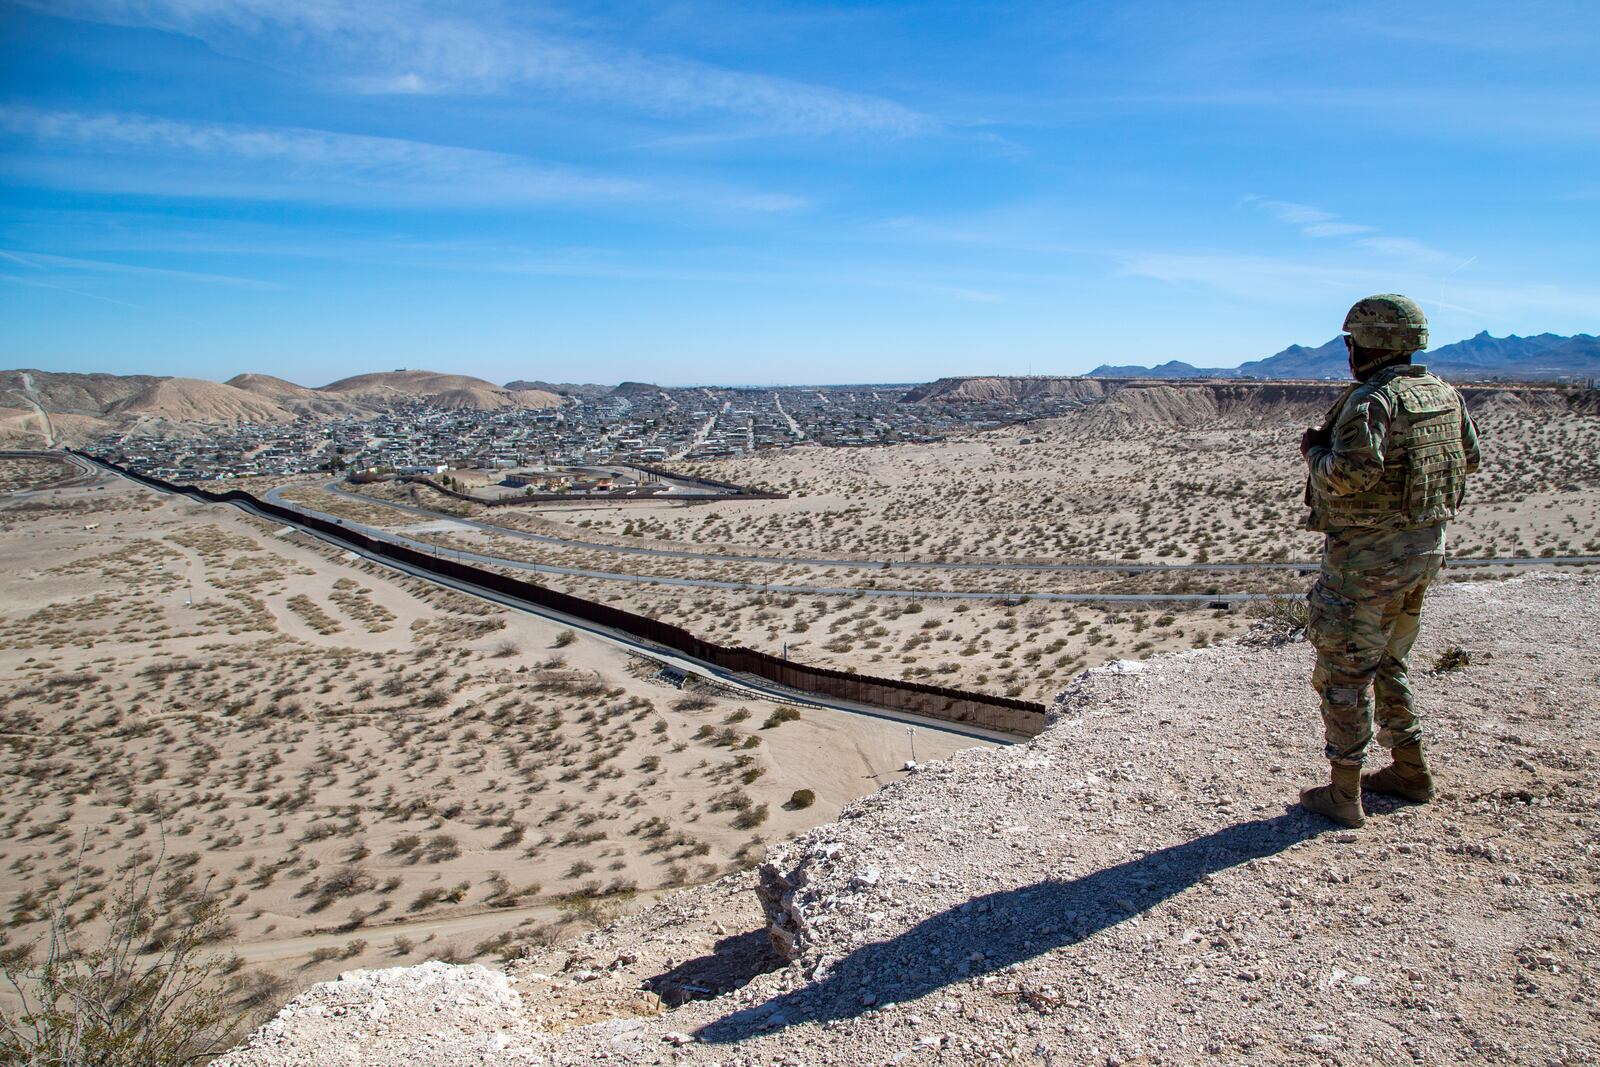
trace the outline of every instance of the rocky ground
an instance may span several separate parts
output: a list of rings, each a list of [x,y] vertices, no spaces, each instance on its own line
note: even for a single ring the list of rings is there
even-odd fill
[[[1078,677],[1055,704],[1051,728],[1026,746],[961,752],[844,809],[840,819],[774,847],[761,871],[672,894],[652,909],[498,969],[437,965],[353,973],[309,990],[220,1063],[233,1067],[297,1064],[800,1064],[1599,1063],[1600,841],[1594,796],[1600,784],[1600,582],[1588,577],[1542,577],[1442,587],[1430,598],[1416,681],[1442,788],[1433,806],[1405,807],[1369,796],[1367,827],[1346,832],[1287,804],[1299,787],[1324,774],[1305,645],[1242,642],[1105,668]],[[1453,645],[1471,654],[1465,669],[1426,671]]]

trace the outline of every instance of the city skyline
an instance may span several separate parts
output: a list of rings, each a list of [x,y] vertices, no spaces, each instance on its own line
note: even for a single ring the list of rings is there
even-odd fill
[[[1600,274],[1583,236],[1600,226],[1593,110],[1600,78],[1589,66],[1600,18],[1580,5],[1410,5],[1403,14],[1363,3],[1299,13],[1251,3],[1198,12],[1178,4],[1068,5],[1061,10],[700,4],[540,9],[75,0],[4,6],[0,270],[5,366],[226,378],[249,370],[311,385],[401,365],[506,380],[801,384],[923,381],[951,374],[1072,374],[1103,363],[1230,365],[1333,337],[1348,302],[1370,291],[1408,291],[1430,312],[1436,346],[1478,333],[1593,332],[1600,321]]]

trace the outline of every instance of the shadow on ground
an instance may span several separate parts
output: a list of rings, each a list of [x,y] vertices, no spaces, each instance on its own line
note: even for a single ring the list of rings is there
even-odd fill
[[[742,934],[726,937],[718,941],[710,954],[683,962],[670,970],[645,980],[644,987],[657,993],[668,1007],[676,1007],[690,1000],[713,998],[741,987],[758,975],[782,967],[785,961],[773,951],[766,929],[762,927]]]
[[[869,993],[877,1005],[914,999],[953,983],[1044,955],[1054,949],[1078,943],[1107,928],[1146,911],[1220,871],[1279,852],[1330,829],[1330,824],[1295,810],[1273,818],[1247,822],[1068,881],[1049,881],[979,897],[925,920],[894,938],[864,945],[834,965],[821,980],[711,1022],[696,1033],[703,1042],[729,1043],[796,1024],[853,1018],[870,1007],[863,995]]]

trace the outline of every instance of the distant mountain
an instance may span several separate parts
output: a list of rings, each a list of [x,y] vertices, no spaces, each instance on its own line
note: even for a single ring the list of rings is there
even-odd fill
[[[957,404],[980,403],[1014,403],[1044,396],[1055,396],[1081,400],[1101,397],[1106,390],[1100,383],[1077,377],[1001,376],[975,376],[971,377],[947,377],[911,388],[898,399],[905,403],[934,403]]]
[[[1265,359],[1246,362],[1229,375],[1238,377],[1308,379],[1348,378],[1349,374],[1347,351],[1342,334],[1315,348],[1295,344]]]
[[[1600,338],[1582,333],[1569,337],[1547,333],[1529,337],[1510,336],[1496,339],[1485,331],[1471,338],[1429,350],[1416,359],[1440,375],[1459,380],[1502,378],[1526,380],[1600,376]],[[1169,378],[1343,379],[1349,375],[1347,357],[1342,335],[1314,348],[1293,345],[1265,359],[1246,362],[1235,368],[1196,368],[1176,360],[1154,367],[1102,365],[1089,372],[1089,377],[1112,378],[1142,377]]]
[[[1137,377],[1142,378],[1186,378],[1220,376],[1222,372],[1198,368],[1185,362],[1174,360],[1152,367],[1129,365],[1120,366],[1102,365],[1090,372],[1089,376],[1104,378]]]

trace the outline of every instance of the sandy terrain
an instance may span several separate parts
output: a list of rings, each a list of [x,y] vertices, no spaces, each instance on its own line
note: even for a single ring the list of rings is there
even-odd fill
[[[923,561],[1196,563],[1316,560],[1321,536],[1298,530],[1304,474],[1295,446],[1308,413],[1301,407],[1265,410],[1249,425],[1175,409],[1122,413],[1108,435],[1106,410],[941,442],[867,449],[798,448],[693,468],[712,477],[787,490],[788,500],[552,507],[474,507],[419,486],[381,483],[359,488],[362,494],[591,544],[706,551],[742,557],[734,561],[669,559],[495,537],[341,499],[308,483],[288,493],[303,504],[447,546],[550,565],[653,577],[688,577],[749,583],[752,590],[723,591],[545,574],[531,580],[678,623],[708,637],[833,666],[1046,699],[1064,673],[1114,660],[1205,644],[1248,627],[1252,614],[1173,605],[1129,606],[1001,602],[1046,592],[1302,591],[1308,579],[1293,571],[1210,572],[1196,569],[1136,577],[1104,572],[883,568],[881,564]],[[1510,395],[1484,401],[1477,412],[1486,459],[1449,541],[1455,555],[1488,557],[1600,553],[1600,419],[1593,414],[1530,404]],[[966,602],[883,600],[768,593],[763,585],[1004,591],[1004,598]],[[821,557],[865,563],[866,567],[797,565],[784,559]],[[1457,569],[1445,580],[1485,577],[1482,570]]]
[[[912,743],[903,726],[816,708],[768,725],[779,705],[659,684],[626,652],[549,624],[391,573],[238,512],[157,495],[115,478],[102,488],[61,490],[0,503],[0,729],[5,749],[0,845],[1,950],[16,962],[42,930],[46,903],[69,881],[80,846],[85,880],[71,910],[92,918],[128,863],[159,864],[170,901],[190,900],[207,885],[229,902],[226,947],[246,963],[233,977],[239,997],[261,1011],[302,985],[346,967],[408,960],[494,958],[642,902],[656,888],[705,880],[756,862],[765,843],[833,816],[842,804],[899,777]],[[919,728],[917,757],[939,758],[973,741]],[[0,471],[13,489],[56,476],[58,467],[14,463]],[[800,789],[815,793],[808,807],[789,804]]]
[[[309,991],[222,1063],[230,1067],[504,1064],[882,1065],[887,1064],[1493,1064],[1578,1065],[1600,1063],[1597,777],[1600,580],[1544,576],[1433,592],[1417,662],[1432,665],[1453,645],[1472,653],[1469,667],[1414,677],[1442,792],[1421,808],[1369,795],[1367,826],[1347,832],[1290,804],[1299,786],[1324,774],[1305,643],[1219,646],[1079,676],[1059,698],[1050,729],[1026,746],[960,753],[845,809],[840,820],[775,847],[761,870],[667,896],[653,909],[501,968],[417,968],[357,972]]]

